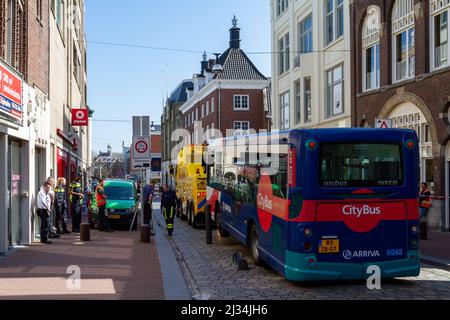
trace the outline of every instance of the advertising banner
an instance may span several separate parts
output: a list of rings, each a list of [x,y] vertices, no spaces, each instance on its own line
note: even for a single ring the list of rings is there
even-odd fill
[[[22,88],[22,79],[16,75],[5,65],[0,61],[0,112],[21,122],[23,118],[23,113]]]
[[[88,126],[88,124],[89,114],[88,109],[71,109],[72,121],[72,126]]]

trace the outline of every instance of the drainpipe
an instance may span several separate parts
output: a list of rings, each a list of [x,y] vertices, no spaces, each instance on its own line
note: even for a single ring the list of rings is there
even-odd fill
[[[450,159],[446,159],[445,168],[445,193],[446,197],[445,204],[445,231],[450,231],[450,220],[449,222],[450,216],[450,198],[449,200],[450,194]]]

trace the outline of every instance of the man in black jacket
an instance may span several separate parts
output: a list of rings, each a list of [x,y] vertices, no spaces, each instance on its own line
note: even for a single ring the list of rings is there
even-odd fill
[[[163,187],[163,191],[161,199],[161,207],[166,223],[166,225],[169,237],[171,237],[173,233],[174,227],[174,219],[176,211],[177,204],[177,200],[176,193],[165,184]]]

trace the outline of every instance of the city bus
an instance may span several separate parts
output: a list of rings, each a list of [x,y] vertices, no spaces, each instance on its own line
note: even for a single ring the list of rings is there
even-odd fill
[[[181,220],[188,220],[188,224],[195,228],[202,226],[205,222],[204,215],[206,203],[206,167],[203,158],[205,146],[201,145],[189,145],[182,148],[179,153],[176,171],[176,192],[181,205]]]
[[[380,269],[382,278],[419,276],[420,272],[419,255],[419,214],[418,210],[419,152],[417,134],[411,130],[383,129],[326,129],[294,130],[220,139],[212,141],[208,148],[208,175],[207,200],[211,207],[211,217],[222,237],[232,236],[250,248],[256,266],[268,265],[292,282],[369,278],[369,268],[376,264]]]

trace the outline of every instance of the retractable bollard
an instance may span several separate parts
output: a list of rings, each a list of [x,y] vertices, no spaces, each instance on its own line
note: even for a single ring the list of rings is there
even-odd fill
[[[90,224],[88,223],[82,223],[80,226],[80,241],[85,242],[91,241],[90,240]]]
[[[212,237],[211,218],[211,206],[209,205],[208,204],[205,208],[205,221],[206,239],[206,243],[207,245],[211,245],[212,243]]]
[[[141,235],[141,242],[146,243],[150,243],[151,241],[151,237],[150,226],[148,225],[143,225],[140,227]]]

